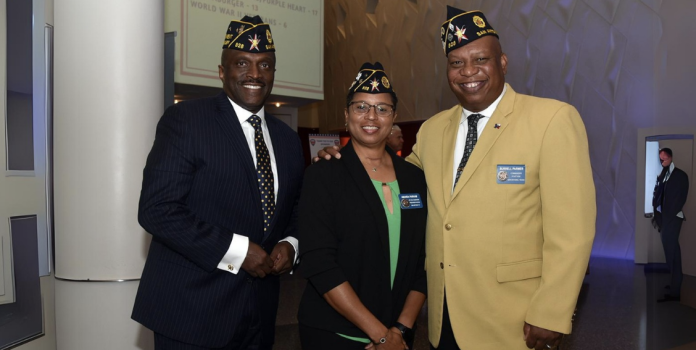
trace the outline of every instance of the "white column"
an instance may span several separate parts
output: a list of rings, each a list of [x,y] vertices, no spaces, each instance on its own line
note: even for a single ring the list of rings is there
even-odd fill
[[[57,342],[58,350],[104,349],[147,349],[152,347],[151,334],[129,318],[133,300],[147,252],[149,237],[137,223],[137,209],[143,169],[147,154],[153,142],[157,120],[162,113],[163,99],[163,19],[164,7],[163,0],[55,0],[54,9],[55,36],[54,81],[54,177],[56,306]]]

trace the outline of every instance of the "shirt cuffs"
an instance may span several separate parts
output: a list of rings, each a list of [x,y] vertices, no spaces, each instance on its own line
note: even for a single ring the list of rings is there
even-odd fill
[[[241,235],[233,234],[233,239],[226,253],[223,257],[217,268],[234,274],[238,273],[246,257],[249,246],[249,241],[248,237]]]
[[[293,246],[295,253],[294,257],[293,258],[293,266],[296,266],[298,262],[299,245],[299,241],[295,238],[291,236],[289,236],[279,241],[280,242],[284,242],[284,241],[289,243]],[[292,271],[289,273],[292,274]]]

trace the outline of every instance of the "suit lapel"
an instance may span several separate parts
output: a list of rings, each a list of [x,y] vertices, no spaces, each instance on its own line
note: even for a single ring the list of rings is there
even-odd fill
[[[486,129],[478,140],[470,157],[463,171],[451,197],[452,201],[466,184],[498,139],[507,127],[509,123],[508,117],[513,111],[516,92],[507,84],[507,90],[490,119],[486,125]],[[500,124],[499,128],[495,128],[496,124]]]
[[[454,161],[454,154],[459,126],[461,120],[462,110],[461,106],[458,106],[449,117],[449,121],[444,129],[442,139],[442,156],[443,154],[442,171],[443,197],[445,200],[445,206],[448,207],[451,202],[452,192]]]
[[[389,249],[388,226],[386,216],[381,200],[370,178],[356,154],[351,141],[341,151],[342,156],[341,161],[345,162],[347,171],[353,179],[361,194],[365,199],[369,206],[370,210],[374,215],[374,220],[376,222],[383,253],[385,257],[389,257]]]
[[[216,120],[228,138],[234,152],[241,161],[247,179],[247,183],[250,188],[258,189],[257,180],[257,176],[254,163],[244,134],[235,112],[225,93],[223,92],[216,97],[217,108],[218,112],[216,116]],[[259,190],[251,191],[255,205],[260,213],[261,205]]]
[[[276,198],[275,214],[271,219],[271,223],[268,232],[269,235],[273,231],[279,215],[278,214],[282,209],[283,204],[287,195],[288,182],[288,164],[290,156],[286,154],[286,148],[282,147],[283,143],[280,134],[279,125],[276,124],[277,121],[271,115],[266,114],[266,124],[268,128],[271,139],[270,142],[272,143],[276,166],[277,174],[275,174],[278,184],[278,192]]]
[[[396,272],[393,285],[396,286],[400,285],[401,281],[403,280],[407,262],[411,253],[411,248],[413,237],[415,235],[410,234],[410,228],[415,224],[412,219],[416,216],[409,215],[402,210],[401,215],[401,225],[399,243],[399,248]],[[409,177],[403,176],[405,170],[406,162],[396,158],[397,156],[391,152],[395,171],[401,194],[418,192]],[[400,206],[400,202],[394,202],[394,206]],[[424,209],[415,209],[419,211]]]

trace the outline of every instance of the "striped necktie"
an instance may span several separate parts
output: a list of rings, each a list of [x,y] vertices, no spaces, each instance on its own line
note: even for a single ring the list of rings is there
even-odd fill
[[[257,172],[258,185],[260,194],[264,220],[264,236],[269,234],[268,230],[270,227],[271,219],[274,213],[275,207],[274,182],[274,178],[271,165],[270,155],[263,136],[260,117],[256,115],[252,115],[247,121],[254,127],[255,131],[256,168]]]
[[[477,142],[478,137],[477,126],[478,121],[485,116],[478,114],[472,114],[468,116],[468,129],[465,146],[464,153],[462,157],[461,161],[457,169],[456,176],[454,182],[453,189],[455,188],[458,181],[460,177]]]

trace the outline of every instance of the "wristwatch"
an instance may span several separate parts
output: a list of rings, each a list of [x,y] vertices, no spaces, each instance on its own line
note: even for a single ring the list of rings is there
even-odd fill
[[[394,327],[398,329],[401,333],[403,338],[408,344],[412,344],[414,337],[414,333],[413,329],[409,328],[402,324],[398,322],[395,322],[393,326]]]

